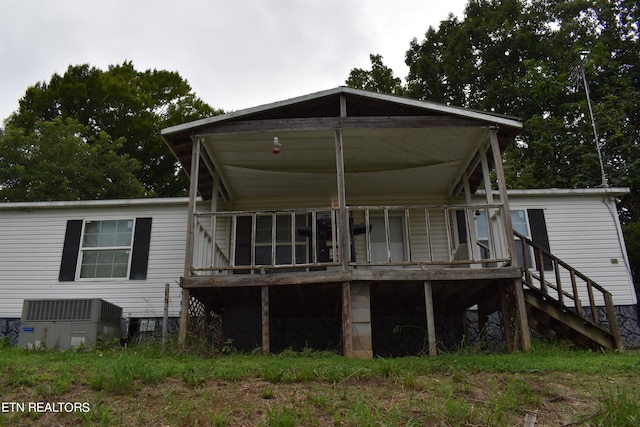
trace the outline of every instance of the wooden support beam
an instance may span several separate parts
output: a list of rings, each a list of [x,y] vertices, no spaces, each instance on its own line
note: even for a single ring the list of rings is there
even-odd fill
[[[194,249],[195,217],[198,182],[201,142],[200,138],[194,138],[192,146],[190,184],[188,208],[188,219],[184,271],[183,277],[189,277],[191,274],[191,268],[193,265]],[[179,324],[178,343],[179,347],[183,347],[186,341],[188,322],[188,313],[190,293],[188,289],[183,288],[182,295],[181,308]]]
[[[190,187],[189,192],[187,233],[186,250],[185,255],[184,276],[186,277],[190,275],[193,264],[194,248],[195,217],[197,193],[198,189],[199,162],[200,156],[201,142],[199,138],[195,138],[193,142],[191,160]]]
[[[345,281],[342,285],[343,289],[342,296],[342,315],[343,349],[344,356],[348,358],[353,358],[352,335],[351,305],[350,283]]]
[[[497,177],[504,219],[503,223],[507,246],[513,266],[518,267],[518,261],[508,197],[506,183],[497,133],[497,129],[490,129],[491,149],[494,160],[494,165]],[[531,351],[531,338],[526,311],[523,287],[521,279],[517,279],[513,284],[516,303],[516,323],[521,343],[521,350],[526,352]]]
[[[300,131],[332,131],[338,128],[345,129],[378,129],[401,128],[410,129],[425,128],[478,127],[477,121],[463,118],[440,116],[399,116],[347,117],[346,104],[341,100],[340,111],[342,117],[304,118],[297,118],[262,120],[243,120],[221,123],[203,130],[198,136],[217,136],[258,133],[270,133]]]
[[[262,354],[266,355],[270,353],[270,323],[269,300],[269,286],[262,286],[261,289],[262,316]]]
[[[520,338],[520,349],[525,352],[529,352],[532,350],[531,335],[528,323],[524,293],[522,281],[521,279],[516,279],[513,284],[515,301],[516,301],[516,325],[518,329],[518,333]]]
[[[186,288],[182,288],[180,316],[179,323],[178,344],[180,348],[184,347],[186,343],[187,330],[188,326],[188,316],[190,300],[190,289]]]
[[[500,298],[502,313],[505,339],[506,343],[507,351],[513,353],[516,349],[513,331],[511,324],[511,309],[508,298],[509,288],[503,281],[499,281],[499,286]]]
[[[335,133],[336,167],[338,206],[339,217],[338,222],[340,244],[338,248],[339,258],[344,270],[347,270],[350,259],[350,252],[349,248],[350,242],[350,235],[348,213],[346,206],[345,175],[343,146],[342,135],[342,131],[338,129]]]
[[[437,355],[437,341],[435,325],[435,319],[433,299],[432,289],[432,285],[430,281],[425,281],[424,284],[425,306],[426,312],[427,330],[428,342],[429,354],[433,356]]]
[[[311,272],[279,273],[270,273],[257,275],[237,274],[186,277],[181,279],[181,286],[194,289],[232,287],[276,286],[297,284],[302,285],[359,281],[377,282],[392,281],[414,281],[418,282],[431,281],[450,281],[512,279],[520,278],[521,270],[513,267],[495,267],[479,269],[459,268],[409,269],[395,269],[377,270],[353,269],[345,271],[339,270],[331,270]]]

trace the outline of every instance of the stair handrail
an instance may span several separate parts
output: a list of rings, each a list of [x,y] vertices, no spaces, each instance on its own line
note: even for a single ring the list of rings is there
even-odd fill
[[[514,230],[514,235],[522,242],[523,282],[529,287],[537,289],[548,297],[557,301],[567,308],[572,309],[565,305],[564,298],[566,296],[573,300],[575,304],[574,310],[576,314],[586,321],[594,323],[602,328],[607,329],[598,319],[594,289],[600,293],[604,302],[609,330],[615,341],[616,348],[623,351],[623,348],[611,293],[600,285],[527,237]],[[591,318],[585,316],[579,296],[578,287],[576,277],[585,282],[589,301]],[[556,279],[555,286],[545,279],[544,261],[545,257],[551,260]],[[567,292],[562,288],[560,267],[564,269],[569,273],[572,292]],[[529,265],[527,247],[532,249],[539,268],[538,274],[532,273]],[[557,291],[557,298],[549,294],[549,287]],[[540,288],[535,287],[532,278],[538,280]]]

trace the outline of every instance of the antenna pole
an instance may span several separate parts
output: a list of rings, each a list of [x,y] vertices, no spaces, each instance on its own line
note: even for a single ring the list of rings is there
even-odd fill
[[[605,172],[598,135],[590,98],[589,88],[583,63],[580,69],[585,90],[593,131],[594,137],[594,141],[596,146],[601,172],[602,187],[607,188],[608,184]]]

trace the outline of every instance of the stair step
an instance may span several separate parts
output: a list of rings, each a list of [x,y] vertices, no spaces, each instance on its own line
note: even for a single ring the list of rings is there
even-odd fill
[[[545,336],[551,338],[559,337],[567,339],[582,347],[615,349],[615,341],[610,333],[602,327],[586,321],[576,313],[558,302],[539,293],[529,290],[525,291],[525,300],[529,321],[532,328]]]

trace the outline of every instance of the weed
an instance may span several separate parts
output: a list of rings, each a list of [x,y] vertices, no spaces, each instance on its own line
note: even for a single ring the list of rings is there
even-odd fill
[[[231,425],[231,416],[226,412],[222,412],[224,413],[215,413],[213,414],[209,417],[211,425],[214,427],[226,427]]]
[[[295,427],[297,424],[295,412],[291,409],[286,407],[278,407],[280,408],[267,409],[267,418],[266,425],[270,427]]]
[[[275,393],[273,388],[269,387],[266,387],[262,389],[261,395],[263,399],[272,399],[275,397]]]
[[[607,390],[601,388],[601,397],[599,406],[599,410],[594,420],[596,425],[607,427],[615,427],[640,426],[640,396],[637,391],[624,387],[616,387],[615,389]]]

